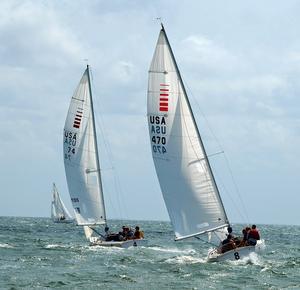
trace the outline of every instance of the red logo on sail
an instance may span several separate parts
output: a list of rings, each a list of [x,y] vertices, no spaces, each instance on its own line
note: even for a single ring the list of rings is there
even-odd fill
[[[168,84],[160,84],[160,98],[159,107],[159,111],[168,112],[168,101],[169,93]]]
[[[74,122],[73,125],[74,128],[80,128],[81,121],[82,119],[83,113],[81,108],[78,108],[76,113],[75,116]]]

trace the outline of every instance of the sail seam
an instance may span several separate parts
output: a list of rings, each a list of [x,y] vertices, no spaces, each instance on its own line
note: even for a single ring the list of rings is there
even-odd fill
[[[72,99],[82,102],[84,102],[84,100],[82,99],[77,99],[79,98],[72,97]]]

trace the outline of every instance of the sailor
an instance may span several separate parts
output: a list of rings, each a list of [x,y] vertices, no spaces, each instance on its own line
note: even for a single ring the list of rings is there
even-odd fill
[[[228,226],[227,230],[229,234],[233,235],[232,234],[232,230],[233,231],[231,226]]]
[[[230,226],[229,225],[227,229],[228,233],[227,238],[222,241],[220,247],[221,254],[222,253],[224,253],[235,248],[236,248],[236,243],[235,245],[234,238],[232,232],[232,227]]]
[[[233,236],[230,234],[228,234],[226,240],[225,238],[222,242],[222,245],[228,244],[229,243],[233,240]]]
[[[106,225],[104,230],[105,232],[105,237],[107,237],[112,233],[109,231],[109,227],[107,226]]]
[[[109,227],[107,225],[104,230],[105,232],[105,236],[104,234],[105,240],[106,241],[122,241],[123,239],[123,237],[119,234],[122,232],[118,233],[112,233],[109,231]]]
[[[142,231],[141,232],[139,226],[136,226],[135,228],[135,232],[133,238],[136,239],[140,239],[144,238],[144,235]]]
[[[229,225],[227,229],[228,233],[227,238],[222,241],[222,245],[224,245],[228,243],[234,238],[232,232],[232,227],[230,226]]]
[[[242,231],[242,234],[243,236],[238,246],[241,247],[243,247],[247,245],[248,235],[248,233],[245,227]]]
[[[110,241],[113,240],[113,234],[109,231],[109,227],[107,226],[106,225],[104,230],[105,232],[104,236],[106,241]]]
[[[252,225],[250,232],[249,230],[248,239],[248,243],[251,245],[256,245],[258,239],[259,240],[260,240],[260,236],[258,231],[256,227],[256,225]]]
[[[134,234],[131,228],[128,228],[126,235],[126,239],[132,239],[134,235]]]
[[[118,233],[120,234],[125,238],[126,238],[127,230],[125,229],[128,229],[124,226],[122,226],[122,232]]]
[[[129,228],[125,226],[122,226],[122,232],[119,232],[120,238],[123,238],[121,239],[125,240],[127,239],[127,235]]]

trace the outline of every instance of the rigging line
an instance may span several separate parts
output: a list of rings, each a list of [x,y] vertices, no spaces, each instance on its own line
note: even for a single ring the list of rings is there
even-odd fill
[[[183,112],[183,102],[187,98],[188,98],[187,94],[186,97],[184,93],[180,91],[180,82],[178,82],[178,99],[180,103],[180,107],[182,118],[184,122],[184,126],[185,126],[187,132],[187,136],[190,143],[192,149],[194,153],[197,158],[197,161],[204,160],[206,161],[206,165],[208,161],[209,163],[207,153],[205,157],[205,150],[203,140],[202,142],[203,146],[201,146],[201,141],[202,140],[198,140],[198,137],[196,138],[200,143],[199,145],[201,149],[201,152],[203,152],[203,157],[200,158],[195,147],[194,147],[191,136],[190,137],[186,118],[192,118],[191,115],[186,114],[182,114]],[[205,166],[202,162],[200,162],[200,166],[201,166],[205,175],[206,180],[210,182],[212,186],[214,193],[215,191],[215,187],[218,192],[218,189],[211,175],[213,173],[207,170]],[[213,194],[212,197],[214,201],[219,205],[220,201],[221,197],[218,198],[217,194]],[[199,131],[199,138],[201,138],[200,133]],[[193,114],[192,110],[189,114]],[[223,213],[225,210],[223,205],[223,207]],[[193,125],[197,126],[197,123]]]
[[[171,56],[175,65],[177,74],[178,98],[180,106],[180,113],[182,117],[186,131],[190,131],[188,129],[186,117],[191,117],[193,123],[197,122],[194,118],[192,109],[190,104],[188,98],[180,72],[177,66],[176,61],[171,48],[169,48]],[[220,203],[226,220],[228,219],[217,185],[213,175],[211,167],[208,158],[205,163],[208,165],[209,170],[208,171],[200,161],[200,165],[203,169],[204,174],[207,181],[210,181],[214,190],[217,194],[213,195],[214,201],[218,204]],[[207,158],[205,148],[199,132],[197,128],[195,128],[197,136],[197,140],[199,138],[200,146],[203,156]],[[191,136],[187,133],[187,136],[193,151],[198,160],[200,159],[197,153],[197,151],[193,144]],[[186,116],[183,113],[183,98],[187,105],[190,112],[191,113]],[[165,36],[169,47],[171,45],[169,43],[167,36]],[[184,137],[184,141],[187,142],[187,141]],[[196,126],[198,124],[193,124]],[[163,30],[163,25],[162,28]]]
[[[169,51],[174,64],[175,68],[177,72],[178,81],[182,87],[183,94],[186,96],[186,100],[185,100],[191,115],[192,121],[194,123],[196,123],[195,117],[194,117],[189,99],[188,100],[187,94],[182,77],[181,76],[179,69],[176,62],[175,57],[172,50],[167,36],[164,29],[163,25],[161,24],[162,28],[161,31],[163,31],[168,48],[169,46]],[[228,221],[228,217],[224,208],[224,205],[219,192],[218,187],[215,180],[209,160],[208,159],[206,163],[208,171],[208,174],[211,179],[212,184],[216,194],[215,199],[220,204],[222,209],[223,209],[223,214],[226,220],[227,221]],[[197,127],[196,128],[196,133],[199,139],[200,145],[204,150],[202,150],[204,155],[206,156],[206,152],[204,148],[204,145]]]
[[[235,209],[239,215],[245,222],[245,223],[249,223],[247,221],[246,213],[245,215],[240,211],[239,207],[236,202],[234,198],[232,196],[229,191],[226,187],[222,179],[218,173],[218,171],[216,171],[216,176],[217,176],[220,183],[224,191],[227,195],[229,198],[231,202],[234,206]]]
[[[241,217],[244,219],[246,217],[240,212],[239,208],[236,203],[232,196],[230,194],[221,178],[219,176],[217,171],[216,169],[214,174],[218,176],[222,186],[225,191],[229,197],[232,203]],[[207,158],[199,158],[199,157],[196,150],[195,149],[193,145],[192,147],[194,152],[197,157],[198,160],[205,160],[212,156],[219,154],[224,153],[224,151],[218,152],[214,154],[209,155],[209,157],[207,154]],[[210,179],[209,173],[204,174],[206,175],[207,180],[211,180]],[[187,136],[189,139],[191,144],[192,144],[191,140],[191,136],[187,134]],[[185,118],[183,118],[186,129],[187,129],[186,121]],[[214,198],[217,202],[218,201],[216,196],[214,196]],[[181,97],[180,99],[180,103],[182,103]]]
[[[104,168],[100,170],[101,172],[106,171],[114,170],[114,168],[112,167],[106,167],[108,168]]]
[[[216,234],[216,231],[213,231],[214,235],[221,241],[223,240]]]
[[[205,121],[210,132],[217,143],[221,150],[223,150],[223,149],[219,140],[214,133],[214,132],[211,127],[209,122],[202,110],[197,100],[194,96],[191,89],[189,87],[186,82],[187,81],[184,81],[186,86],[188,89],[190,93],[189,95],[192,97],[197,107]],[[244,211],[248,221],[249,223],[249,219],[247,210],[240,194],[240,192],[238,189],[237,183],[236,183],[227,157],[225,152],[224,150],[225,161],[226,159],[226,164],[229,170],[231,177],[233,183],[238,196]]]
[[[207,157],[211,157],[222,154],[225,152],[223,150],[221,151],[207,155]]]
[[[120,179],[118,178],[118,174],[117,169],[115,169],[116,175],[114,178],[115,185],[117,192],[117,196],[119,205],[121,209],[120,214],[121,214],[119,218],[120,218],[123,223],[124,223],[125,218],[123,213],[121,212],[124,210],[126,216],[128,217],[128,211],[126,205],[127,204],[123,202],[122,201],[122,196],[124,196],[123,191],[121,185]],[[122,205],[121,207],[121,203],[122,202],[123,207]]]
[[[225,160],[227,164],[227,166],[229,170],[230,175],[236,191],[238,194],[239,199],[242,205],[243,209],[245,212],[246,217],[246,221],[249,225],[250,221],[249,216],[247,211],[246,208],[246,207],[239,191],[239,189],[234,178],[233,173],[230,166],[229,167],[229,162],[226,154],[224,154]]]
[[[97,119],[95,115],[95,121],[97,124],[99,129],[98,132],[100,131],[101,136],[101,140],[104,145],[105,151],[107,152],[107,156],[109,156],[109,152],[108,147],[106,143],[105,133],[104,130],[104,126],[102,126],[103,120],[102,122],[101,114],[97,114]],[[112,208],[113,212],[116,212],[116,207],[115,209],[114,204],[111,199],[111,195],[109,194],[104,196],[107,197],[110,204]],[[95,91],[95,87],[94,86],[92,70],[90,68],[90,72],[92,81],[93,91]],[[98,99],[99,98],[94,98],[94,104],[96,99],[96,104],[99,108],[98,103]],[[106,183],[103,179],[101,175],[102,183]],[[113,164],[110,162],[111,167],[113,167]],[[109,158],[108,160],[110,161]],[[100,110],[99,111],[100,113]]]
[[[210,245],[216,246],[217,245],[211,242],[206,241],[197,236],[193,237],[198,240],[202,240],[201,241]]]
[[[100,129],[101,134],[103,143],[106,151],[107,152],[108,160],[110,164],[112,169],[114,172],[113,177],[115,185],[115,189],[117,194],[117,201],[119,209],[120,217],[123,222],[124,219],[124,210],[126,215],[128,212],[126,206],[126,205],[122,200],[122,189],[117,169],[114,165],[114,160],[112,152],[110,148],[111,148],[110,143],[107,137],[106,138],[107,135],[105,129],[104,122],[102,117],[102,113],[98,114],[99,118],[95,119]],[[99,108],[101,108],[98,97],[97,99],[96,97],[96,103],[98,107]],[[114,207],[113,203],[110,198],[110,200],[111,204],[115,212],[117,212]],[[93,80],[93,75],[91,70],[91,75]],[[94,82],[92,82],[93,88],[94,86]],[[98,111],[101,112],[101,109]]]
[[[95,229],[95,228],[88,226],[91,230],[92,230],[97,234],[103,238],[104,238],[106,237]]]

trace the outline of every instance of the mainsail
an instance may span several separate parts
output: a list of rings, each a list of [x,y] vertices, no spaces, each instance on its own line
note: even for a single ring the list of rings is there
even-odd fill
[[[56,186],[54,182],[53,185],[53,196],[51,206],[51,216],[52,220],[56,222],[61,221],[70,221],[73,219],[61,199]]]
[[[148,92],[148,120],[152,154],[157,174],[163,195],[175,234],[175,241],[224,228],[228,225],[228,221],[209,162],[191,108],[176,62],[163,26],[162,26],[149,71]]]
[[[78,225],[87,225],[106,224],[106,218],[99,163],[94,115],[90,81],[89,67],[88,65],[72,97],[64,128],[63,148],[64,154],[64,162],[67,181],[72,203],[75,213],[76,220]]]

